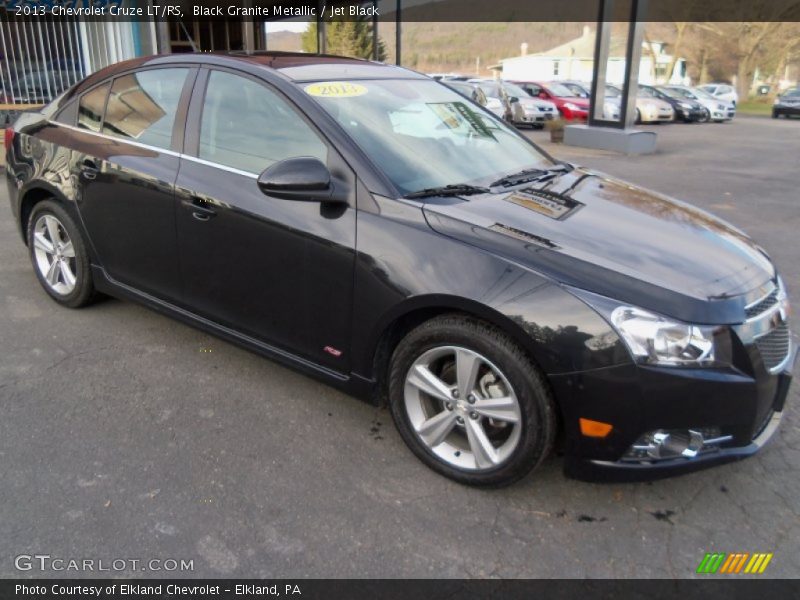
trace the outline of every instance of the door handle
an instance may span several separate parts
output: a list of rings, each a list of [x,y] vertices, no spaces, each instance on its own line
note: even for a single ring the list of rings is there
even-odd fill
[[[100,170],[97,164],[93,160],[89,159],[86,159],[81,163],[80,168],[82,176],[86,179],[91,180],[95,179]]]
[[[201,221],[207,221],[216,216],[217,212],[209,206],[209,202],[206,200],[199,197],[194,197],[182,201],[183,205],[191,210],[194,218]]]

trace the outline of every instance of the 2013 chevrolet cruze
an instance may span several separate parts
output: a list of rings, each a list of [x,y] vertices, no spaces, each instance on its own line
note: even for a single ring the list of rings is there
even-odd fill
[[[751,455],[774,433],[780,419],[795,355],[787,326],[788,303],[783,285],[766,253],[739,230],[691,206],[573,165],[556,161],[483,108],[433,80],[403,68],[339,57],[269,53],[249,55],[181,55],[136,59],[94,73],[38,113],[23,115],[7,135],[7,177],[12,207],[40,283],[53,299],[69,308],[88,305],[97,292],[133,299],[301,370],[353,394],[388,403],[400,433],[412,451],[431,468],[458,481],[478,485],[508,485],[541,463],[562,433],[567,473],[582,478],[632,478],[670,474]]]

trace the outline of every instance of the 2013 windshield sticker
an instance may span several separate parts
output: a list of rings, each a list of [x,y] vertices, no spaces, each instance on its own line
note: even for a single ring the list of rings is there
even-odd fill
[[[317,97],[332,98],[344,98],[355,97],[367,94],[368,90],[364,85],[342,82],[321,82],[308,85],[304,89],[307,94]]]

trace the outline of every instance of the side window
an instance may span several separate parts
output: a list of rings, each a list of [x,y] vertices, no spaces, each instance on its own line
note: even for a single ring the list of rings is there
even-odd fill
[[[72,126],[76,126],[76,120],[78,109],[78,101],[70,101],[65,107],[61,108],[54,120],[59,123]]]
[[[272,164],[284,159],[303,156],[311,156],[327,162],[327,147],[315,132],[283,98],[263,85],[247,78],[220,71],[212,71],[209,78],[202,111],[199,151],[199,158],[253,173],[259,173]]]
[[[118,77],[113,82],[103,125],[103,133],[162,148],[170,148],[174,122],[185,80],[188,72],[186,68],[147,70]]]
[[[110,82],[94,88],[82,96],[79,103],[78,116],[78,127],[99,133],[102,120],[106,100],[110,86]]]

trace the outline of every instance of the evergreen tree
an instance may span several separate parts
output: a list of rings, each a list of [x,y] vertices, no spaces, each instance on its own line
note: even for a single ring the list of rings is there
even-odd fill
[[[373,59],[373,41],[371,20],[363,19],[355,20],[339,20],[327,21],[326,34],[326,53],[360,58]],[[317,53],[317,22],[311,22],[307,30],[301,34],[302,47],[304,51],[311,53]],[[377,60],[383,61],[388,57],[384,41],[379,38],[378,45]]]

